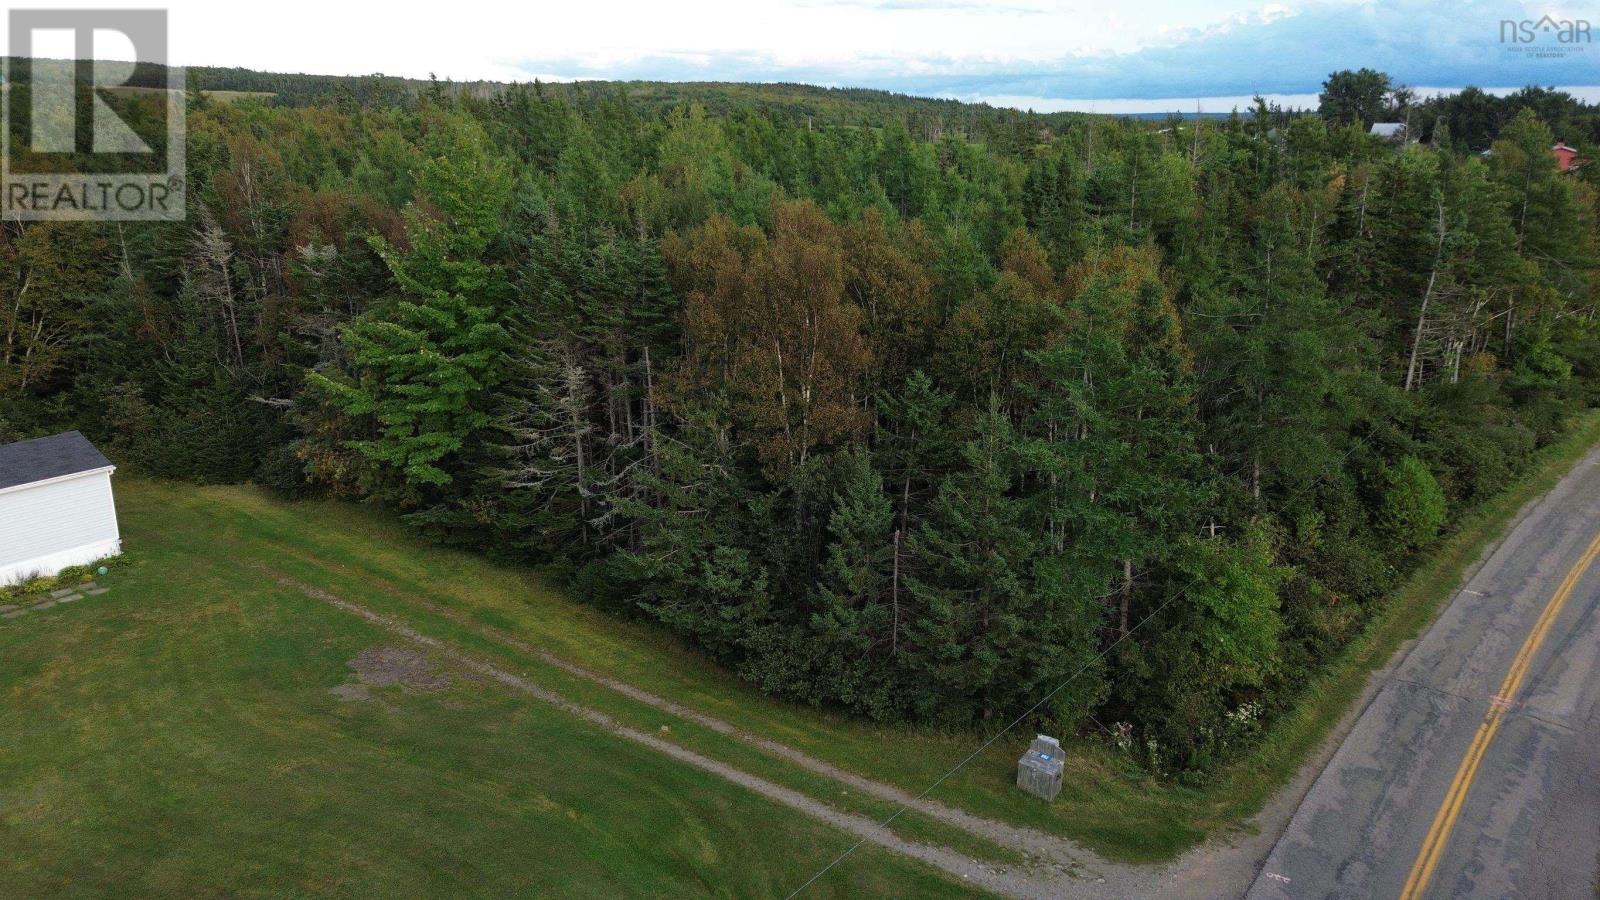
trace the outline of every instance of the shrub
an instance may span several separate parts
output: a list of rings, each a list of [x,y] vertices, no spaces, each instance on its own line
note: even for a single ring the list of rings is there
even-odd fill
[[[1381,495],[1376,517],[1378,535],[1388,542],[1391,550],[1399,554],[1408,553],[1426,545],[1437,536],[1447,517],[1447,503],[1439,484],[1425,463],[1413,456],[1406,456],[1393,465],[1385,465],[1380,473]]]

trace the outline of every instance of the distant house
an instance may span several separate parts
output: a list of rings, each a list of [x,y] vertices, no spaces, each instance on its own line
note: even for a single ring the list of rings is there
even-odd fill
[[[80,432],[72,431],[57,435],[0,445],[0,584],[21,581],[39,575],[52,575],[69,566],[83,564],[120,553],[120,538],[110,480],[115,467]]]
[[[1552,153],[1556,158],[1559,172],[1567,172],[1582,166],[1585,161],[1579,154],[1577,150],[1567,145],[1563,142],[1559,142],[1552,147]]]
[[[1368,134],[1388,140],[1398,142],[1406,139],[1406,123],[1394,122],[1381,122],[1371,124]]]

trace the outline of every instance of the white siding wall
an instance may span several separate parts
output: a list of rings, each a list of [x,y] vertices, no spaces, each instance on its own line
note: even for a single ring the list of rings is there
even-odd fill
[[[60,569],[119,552],[119,538],[109,472],[102,472],[0,493],[0,582],[12,581],[35,574],[53,574]]]

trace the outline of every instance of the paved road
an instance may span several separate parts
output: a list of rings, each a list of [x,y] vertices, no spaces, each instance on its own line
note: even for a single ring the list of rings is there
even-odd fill
[[[1381,686],[1300,806],[1251,887],[1249,898],[1394,897],[1595,898],[1600,860],[1600,560],[1584,570],[1584,562],[1600,551],[1600,455],[1595,450],[1523,519]],[[1434,860],[1431,875],[1420,882],[1418,858]]]

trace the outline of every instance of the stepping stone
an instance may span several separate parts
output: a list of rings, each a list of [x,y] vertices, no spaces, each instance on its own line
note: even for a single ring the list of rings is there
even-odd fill
[[[56,600],[46,600],[31,607],[32,610],[44,610],[55,606],[57,602]]]
[[[72,594],[72,595],[60,598],[57,602],[62,604],[71,602],[82,599],[82,594]]]
[[[100,586],[94,581],[89,581],[78,586],[77,590],[83,591],[87,591],[98,588]]]
[[[74,588],[68,587],[54,590],[49,593],[52,598],[58,598],[75,592]]]
[[[99,595],[105,593],[110,589],[101,587],[96,587],[84,591],[85,594],[90,595]]]
[[[25,614],[26,611],[21,609],[0,614],[0,618],[10,619],[14,619]]]
[[[0,613],[10,612],[19,608],[19,606],[15,604],[0,604]]]

